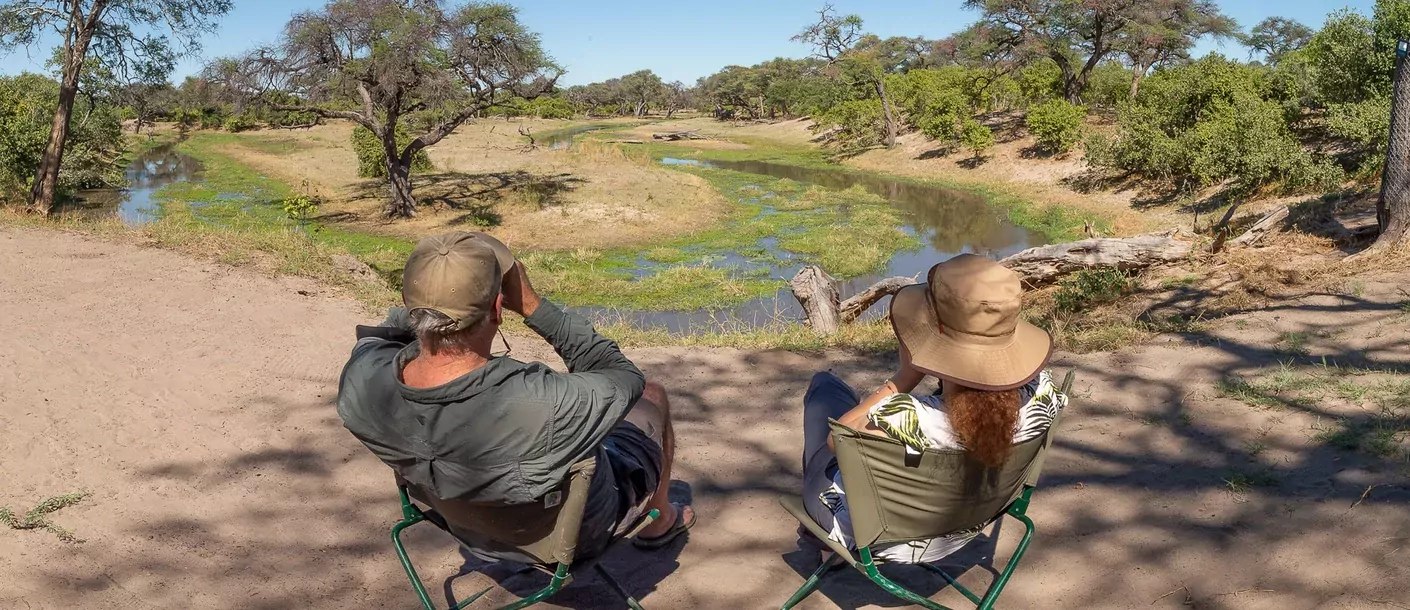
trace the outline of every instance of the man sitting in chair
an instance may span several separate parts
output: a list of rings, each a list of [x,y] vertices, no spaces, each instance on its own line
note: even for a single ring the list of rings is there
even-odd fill
[[[341,377],[337,408],[347,428],[402,479],[437,498],[483,504],[552,506],[562,498],[558,488],[575,462],[594,456],[597,461],[580,530],[578,555],[596,556],[653,508],[660,516],[633,540],[644,549],[664,547],[695,523],[690,507],[670,504],[667,497],[674,446],[668,399],[662,386],[646,382],[643,373],[587,321],[539,298],[524,269],[503,244],[485,234],[457,232],[423,239],[416,245],[404,269],[403,308],[393,308],[379,327],[359,327],[359,337]],[[548,342],[566,363],[569,373],[560,373],[539,362],[526,363],[490,353],[506,309],[522,315],[526,325]]]
[[[1048,333],[1019,319],[1022,286],[1016,273],[986,258],[965,253],[931,268],[927,283],[904,288],[893,297],[890,315],[900,346],[900,367],[890,380],[863,401],[851,387],[831,373],[816,373],[804,398],[804,505],[809,515],[838,542],[854,547],[845,487],[833,452],[829,418],[858,431],[888,436],[905,444],[908,454],[931,449],[962,449],[988,468],[1000,468],[1009,457],[1012,445],[1041,436],[1067,402],[1044,369],[1052,349]],[[874,552],[877,560],[904,563],[931,563],[962,548],[988,524],[936,539],[900,543]],[[941,379],[940,395],[911,394],[928,374]]]

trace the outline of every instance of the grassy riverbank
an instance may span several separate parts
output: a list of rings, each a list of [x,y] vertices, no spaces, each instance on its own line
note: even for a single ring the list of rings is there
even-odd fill
[[[994,181],[962,179],[950,175],[930,174],[923,177],[910,173],[888,171],[868,164],[865,168],[843,163],[847,160],[795,136],[785,137],[779,131],[767,137],[744,130],[732,130],[720,123],[702,119],[681,122],[680,128],[705,127],[701,130],[723,140],[685,140],[670,142],[651,139],[651,131],[678,128],[670,123],[644,126],[618,125],[584,134],[585,139],[630,139],[640,141],[637,145],[653,158],[675,158],[702,161],[745,162],[764,162],[857,175],[881,176],[894,181],[937,187],[980,196],[990,205],[1002,210],[1011,223],[1040,233],[1053,243],[1081,239],[1085,222],[1092,222],[1095,228],[1104,233],[1112,232],[1113,224],[1105,215],[1049,203],[1041,203],[1015,186]]]

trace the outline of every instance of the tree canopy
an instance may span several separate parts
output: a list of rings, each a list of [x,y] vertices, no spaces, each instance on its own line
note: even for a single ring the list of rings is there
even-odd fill
[[[292,95],[296,102],[277,104],[282,108],[311,112],[324,117],[348,119],[371,131],[383,143],[391,194],[385,213],[391,217],[408,217],[416,214],[410,179],[411,165],[419,152],[441,141],[467,120],[514,99],[531,99],[551,91],[562,71],[541,47],[539,37],[519,23],[515,8],[505,4],[473,2],[452,7],[432,0],[333,0],[320,10],[299,13],[292,18],[277,45],[257,50],[242,60],[258,92],[271,91]],[[416,135],[403,145],[397,144],[397,127],[410,128]]]

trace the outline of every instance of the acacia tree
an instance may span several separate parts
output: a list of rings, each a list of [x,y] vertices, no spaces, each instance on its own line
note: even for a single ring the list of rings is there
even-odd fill
[[[176,37],[178,47],[188,52],[198,50],[201,35],[214,29],[214,19],[229,11],[231,0],[9,0],[0,4],[0,51],[33,46],[55,33],[60,38],[59,63],[60,83],[57,103],[44,153],[31,186],[30,204],[35,211],[46,214],[52,210],[74,105],[88,57],[93,56],[120,75],[138,74],[138,81],[150,82],[158,74],[164,79],[174,65],[173,45],[167,37],[149,31],[164,29]]]
[[[1183,40],[1198,35],[1198,28],[1191,28],[1190,20],[1203,19],[1211,10],[1218,15],[1211,2],[1200,0],[966,0],[965,7],[982,11],[981,21],[995,31],[993,39],[1027,56],[1047,56],[1057,64],[1061,72],[1062,95],[1070,102],[1079,103],[1092,72],[1103,60],[1120,51],[1141,46],[1132,42],[1156,30]],[[1178,47],[1177,40],[1159,36],[1158,48]]]
[[[413,162],[419,152],[441,141],[461,125],[490,108],[510,102],[514,98],[532,99],[550,92],[562,71],[541,47],[539,37],[519,23],[515,7],[503,4],[473,2],[454,8],[433,0],[333,0],[320,10],[294,15],[276,47],[256,50],[245,62],[261,75],[266,86],[303,101],[295,104],[275,104],[276,109],[298,111],[352,121],[372,132],[382,144],[391,196],[384,213],[389,217],[411,217],[416,214],[410,175]],[[421,133],[400,147],[396,135],[399,127],[422,127]]]
[[[1252,28],[1250,32],[1241,38],[1242,43],[1252,51],[1262,53],[1269,64],[1276,64],[1288,53],[1305,47],[1310,41],[1314,33],[1312,29],[1293,19],[1275,16],[1267,18]]]
[[[865,36],[862,31],[863,21],[857,14],[839,16],[830,3],[819,10],[819,22],[810,25],[791,39],[812,46],[816,57],[827,61],[843,79],[852,83],[868,85],[880,100],[886,128],[885,144],[886,148],[893,148],[899,129],[885,85],[886,72],[879,59],[880,45],[860,45]]]
[[[1237,22],[1221,13],[1213,1],[1205,0],[1152,0],[1136,10],[1131,23],[1116,44],[1133,70],[1129,96],[1133,98],[1137,95],[1141,81],[1151,68],[1189,59],[1189,51],[1198,39],[1206,35],[1221,38],[1237,35]]]
[[[622,90],[633,109],[635,118],[644,118],[651,104],[661,102],[667,93],[667,87],[661,78],[648,69],[639,71],[623,76],[620,80]]]

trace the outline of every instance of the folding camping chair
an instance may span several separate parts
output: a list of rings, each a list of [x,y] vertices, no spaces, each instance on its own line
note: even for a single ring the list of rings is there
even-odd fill
[[[891,581],[880,573],[870,548],[937,537],[983,525],[996,516],[1010,515],[1025,524],[1025,532],[1002,573],[998,575],[982,599],[940,568],[928,563],[919,564],[941,576],[981,610],[991,609],[1025,553],[1035,528],[1025,513],[1058,424],[1056,419],[1042,436],[1015,445],[1008,461],[1000,469],[987,469],[960,450],[925,450],[920,456],[908,455],[902,442],[886,437],[859,432],[830,420],[839,469],[844,480],[857,550],[853,551],[835,541],[809,516],[799,496],[781,496],[780,503],[805,527],[834,552],[782,606],[783,610],[791,609],[814,590],[843,559],[894,596],[933,610],[951,610]],[[1069,371],[1060,389],[1067,394],[1075,376]]]
[[[391,533],[399,559],[425,610],[436,610],[400,539],[403,530],[422,521],[428,521],[455,537],[477,555],[488,551],[494,557],[522,563],[551,575],[550,583],[544,588],[516,602],[503,606],[498,610],[514,610],[534,605],[553,595],[573,580],[575,572],[591,566],[632,610],[642,610],[640,604],[597,561],[600,557],[578,558],[576,554],[579,531],[596,462],[591,458],[573,464],[561,489],[550,493],[545,502],[531,505],[491,505],[441,499],[397,477],[403,518],[392,528]],[[660,515],[653,508],[625,536],[632,537]],[[494,587],[490,587],[466,598],[450,609],[457,610],[471,604]],[[423,511],[412,499],[431,507]]]

